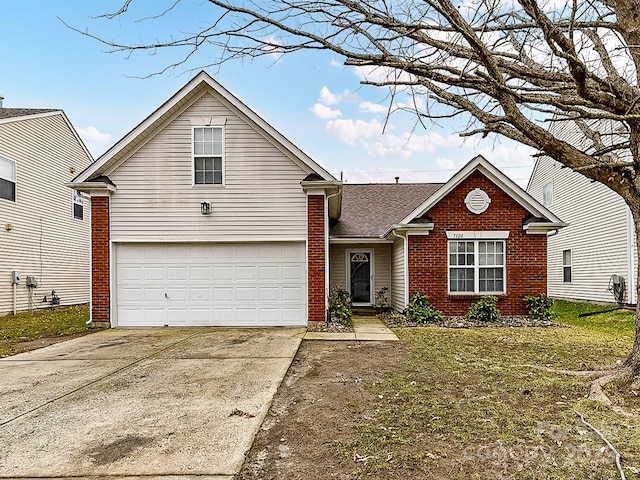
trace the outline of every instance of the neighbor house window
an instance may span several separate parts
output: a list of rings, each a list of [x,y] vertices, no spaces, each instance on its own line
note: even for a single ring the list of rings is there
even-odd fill
[[[224,161],[223,154],[223,127],[194,127],[193,132],[194,174],[194,184],[199,185],[223,185],[223,167]]]
[[[0,156],[0,198],[16,202],[16,163],[10,159]]]
[[[501,240],[476,240],[466,241],[449,241],[449,293],[469,293],[474,294],[497,293],[505,293],[505,242]]]
[[[563,283],[572,283],[572,250],[568,249],[569,250],[563,250]]]
[[[83,198],[79,192],[73,190],[73,214],[74,218],[82,220],[83,218]]]
[[[554,187],[553,181],[550,181],[543,186],[543,202],[542,202],[544,206],[549,206],[553,205]]]

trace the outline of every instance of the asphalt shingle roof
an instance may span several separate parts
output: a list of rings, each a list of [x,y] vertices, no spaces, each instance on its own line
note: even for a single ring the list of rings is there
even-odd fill
[[[334,237],[380,237],[388,230],[390,226],[399,222],[438,190],[443,184],[439,183],[405,184],[400,183],[396,184],[343,184],[342,213],[340,219],[330,228],[330,235]]]
[[[14,118],[33,115],[52,112],[59,111],[54,109],[36,109],[14,108],[0,108],[0,119]]]

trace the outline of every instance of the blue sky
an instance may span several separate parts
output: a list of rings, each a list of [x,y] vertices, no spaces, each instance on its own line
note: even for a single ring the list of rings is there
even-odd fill
[[[171,6],[175,0],[135,0],[126,16],[110,20],[95,17],[118,10],[125,0],[1,0],[3,25],[0,31],[0,94],[8,108],[59,108],[64,110],[96,158],[156,109],[219,53],[206,48],[187,63],[161,75],[149,76],[181,58],[179,51],[139,52],[131,56],[120,52],[108,53],[107,46],[67,28],[58,18],[75,27],[108,39],[124,42],[164,40],[202,26],[213,16],[212,7],[202,0],[183,0],[177,8],[163,18],[142,20]],[[225,63],[221,68],[205,68],[223,85],[295,144],[339,178],[342,172],[348,183],[393,182],[398,175],[401,182],[444,181],[473,156],[482,154],[521,186],[525,187],[533,165],[532,150],[504,139],[461,139],[457,133],[464,125],[461,120],[416,127],[414,117],[407,113],[392,114],[382,132],[389,103],[387,92],[383,89],[359,85],[362,72],[343,66],[343,60],[331,52],[297,52],[278,58],[270,57]],[[409,104],[411,99],[400,96],[394,99],[394,104]]]

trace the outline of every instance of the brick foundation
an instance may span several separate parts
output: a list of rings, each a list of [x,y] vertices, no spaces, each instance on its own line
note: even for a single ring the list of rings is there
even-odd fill
[[[308,249],[308,321],[321,321],[325,320],[326,293],[325,288],[325,222],[324,199],[324,195],[308,195],[308,221],[307,225],[308,231],[307,243]]]
[[[520,315],[528,313],[523,296],[546,293],[547,279],[547,239],[545,235],[526,235],[522,228],[523,222],[529,213],[480,172],[475,172],[426,213],[434,222],[434,230],[427,236],[408,236],[409,295],[418,291],[429,296],[430,303],[447,315],[464,315],[471,304],[478,300],[478,295],[448,295],[448,267],[446,230],[475,231],[510,230],[510,236],[505,242],[506,280],[506,294],[498,296],[498,307],[503,315]],[[464,204],[465,195],[474,188],[481,188],[491,197],[491,204],[484,213],[477,215],[470,212]]]
[[[110,235],[109,222],[109,197],[105,196],[91,197],[91,237],[92,259],[92,320],[95,322],[110,322],[110,269],[109,246]]]

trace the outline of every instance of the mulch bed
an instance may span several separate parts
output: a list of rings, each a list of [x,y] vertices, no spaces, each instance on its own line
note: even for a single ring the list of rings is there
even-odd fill
[[[316,332],[339,333],[350,333],[354,331],[353,326],[335,322],[327,322],[309,321],[307,327],[307,332]]]
[[[432,324],[420,324],[408,321],[404,317],[398,318],[384,314],[378,317],[390,328],[401,327],[418,327],[431,325],[448,328],[485,328],[490,327],[511,328],[534,327],[567,327],[551,321],[539,320],[532,319],[527,316],[502,316],[499,320],[494,322],[476,321],[470,320],[463,317],[446,317],[440,322]]]

